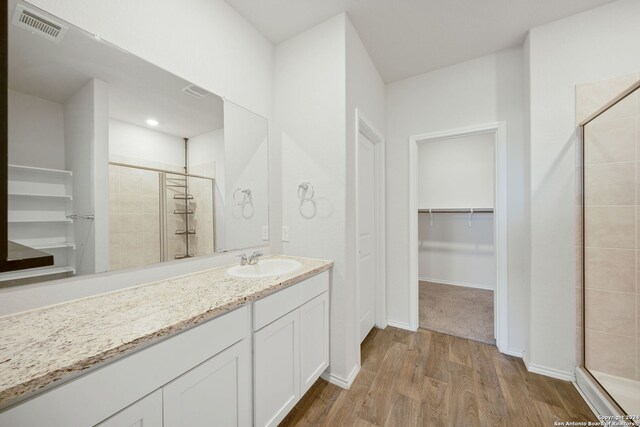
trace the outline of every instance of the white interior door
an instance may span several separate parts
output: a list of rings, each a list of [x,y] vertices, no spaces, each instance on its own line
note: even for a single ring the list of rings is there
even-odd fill
[[[358,268],[360,331],[361,342],[373,328],[375,322],[376,288],[375,283],[376,279],[375,274],[375,216],[376,209],[375,196],[375,146],[367,137],[360,133],[358,139],[358,192],[357,196],[358,204]]]

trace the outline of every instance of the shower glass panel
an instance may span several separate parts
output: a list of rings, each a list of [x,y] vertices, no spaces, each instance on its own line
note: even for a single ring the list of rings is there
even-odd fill
[[[120,164],[109,164],[109,174],[110,266],[109,270],[115,270],[158,263],[158,262],[203,255],[214,254],[214,179],[200,176],[188,175],[164,170]]]
[[[178,175],[167,172],[163,174],[165,185],[165,200],[166,208],[164,212],[165,230],[164,260],[178,259],[211,254],[214,254],[214,226],[213,179],[201,177]]]
[[[638,183],[639,145],[640,101],[637,83],[604,105],[583,123],[583,229],[584,245],[583,306],[584,342],[583,365],[613,401],[627,414],[640,414],[640,357],[638,351],[640,320],[640,301],[637,265],[640,261],[640,230],[638,206],[640,202],[640,187]]]

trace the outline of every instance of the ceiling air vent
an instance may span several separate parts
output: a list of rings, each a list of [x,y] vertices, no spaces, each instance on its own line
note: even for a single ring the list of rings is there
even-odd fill
[[[206,90],[194,84],[191,84],[181,89],[185,92],[193,96],[198,98],[202,98],[207,96],[211,93]]]
[[[68,28],[45,17],[40,15],[33,11],[21,5],[17,5],[12,21],[13,24],[17,26],[28,30],[33,33],[55,42],[58,43],[62,40]]]

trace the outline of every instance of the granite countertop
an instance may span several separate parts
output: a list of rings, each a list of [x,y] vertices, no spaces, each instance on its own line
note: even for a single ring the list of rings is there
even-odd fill
[[[169,336],[224,314],[331,268],[334,263],[327,261],[295,257],[273,256],[265,259],[286,258],[298,260],[303,266],[289,274],[259,279],[237,279],[226,274],[227,266],[132,287],[7,316],[0,317],[0,408],[4,408],[69,379],[84,371],[147,346]]]

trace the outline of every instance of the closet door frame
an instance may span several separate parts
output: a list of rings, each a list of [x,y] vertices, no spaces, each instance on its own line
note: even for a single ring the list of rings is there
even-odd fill
[[[374,221],[375,237],[374,246],[376,271],[375,272],[376,281],[375,286],[375,327],[382,329],[387,327],[386,302],[386,248],[385,235],[386,211],[385,206],[386,202],[385,187],[385,140],[383,135],[357,107],[355,113],[355,178],[355,231],[357,235],[359,228],[359,199],[358,176],[359,140],[361,133],[374,144],[375,166],[375,204]],[[357,303],[358,335],[360,330],[360,303],[359,299],[360,289],[358,267],[355,271]],[[359,237],[355,235],[355,244],[354,259],[359,261]]]
[[[410,280],[409,289],[409,326],[411,330],[417,330],[419,323],[419,297],[418,288],[419,284],[418,261],[418,148],[419,144],[437,140],[489,133],[493,133],[495,137],[495,203],[494,210],[495,232],[495,255],[496,259],[495,320],[496,344],[500,352],[509,354],[508,335],[508,291],[507,258],[508,254],[507,231],[507,166],[506,121],[500,121],[431,133],[410,136],[409,141],[409,249],[409,276]]]

